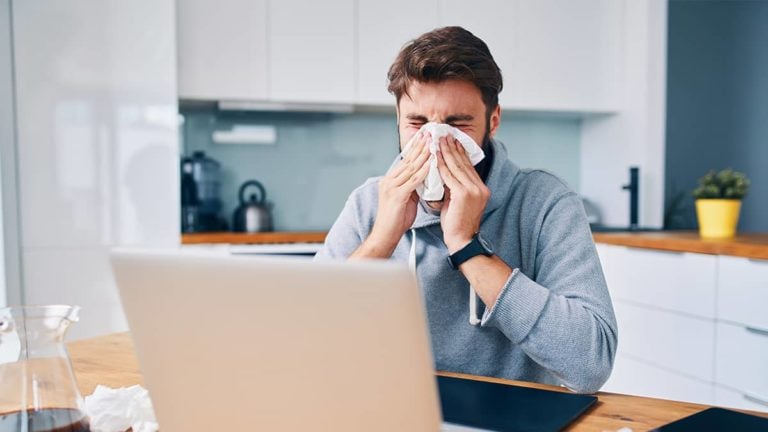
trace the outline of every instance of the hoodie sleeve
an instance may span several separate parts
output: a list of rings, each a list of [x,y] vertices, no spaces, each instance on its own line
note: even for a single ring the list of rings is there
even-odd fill
[[[515,269],[500,293],[494,306],[485,312],[481,325],[498,328],[514,343],[518,344],[532,359],[553,373],[567,387],[576,392],[591,393],[598,391],[608,378],[611,372],[617,345],[617,326],[611,301],[597,253],[582,204],[576,194],[570,192],[554,202],[544,216],[536,245],[535,275],[527,275]]]
[[[324,244],[315,256],[315,260],[346,260],[360,245],[367,234],[363,233],[360,220],[361,216],[359,202],[359,190],[355,190],[348,198],[343,209],[326,236]]]

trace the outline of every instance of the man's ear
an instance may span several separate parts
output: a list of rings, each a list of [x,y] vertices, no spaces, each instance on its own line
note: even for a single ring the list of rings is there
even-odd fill
[[[497,105],[491,114],[489,121],[490,128],[489,133],[490,137],[494,137],[495,134],[500,124],[501,114],[500,105]]]

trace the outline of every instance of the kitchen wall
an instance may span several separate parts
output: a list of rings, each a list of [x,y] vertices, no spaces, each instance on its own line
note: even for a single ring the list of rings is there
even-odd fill
[[[186,108],[181,109],[184,120],[182,128],[184,153],[201,150],[220,162],[223,168],[222,195],[226,217],[231,225],[231,215],[237,204],[237,192],[240,184],[249,179],[258,179],[267,189],[268,200],[274,203],[275,230],[326,230],[332,225],[350,192],[367,178],[383,174],[397,155],[397,130],[393,113],[354,113],[350,114],[222,111],[209,107]],[[580,120],[574,117],[532,116],[504,113],[497,137],[507,144],[512,160],[522,167],[545,168],[559,175],[575,189],[579,188]],[[277,128],[277,142],[273,145],[213,144],[211,137],[213,130],[229,130],[234,124],[273,125]]]
[[[693,199],[690,195],[700,177],[710,169],[733,168],[744,172],[752,179],[752,188],[743,203],[740,231],[768,231],[768,137],[768,28],[768,1],[729,0],[698,2],[671,0],[669,6],[668,81],[666,151],[666,207],[677,209],[668,221],[675,227],[696,227]]]

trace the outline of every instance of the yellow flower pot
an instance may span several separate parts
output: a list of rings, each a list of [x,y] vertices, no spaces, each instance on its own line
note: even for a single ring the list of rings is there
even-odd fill
[[[731,238],[735,237],[741,206],[741,201],[733,199],[698,199],[696,202],[696,207],[700,236],[704,238],[716,239]]]

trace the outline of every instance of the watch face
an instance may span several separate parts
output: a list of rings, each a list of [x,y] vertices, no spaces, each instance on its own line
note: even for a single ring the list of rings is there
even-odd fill
[[[489,254],[493,254],[493,250],[490,244],[484,239],[480,233],[477,233],[477,238],[480,244],[485,251]]]

